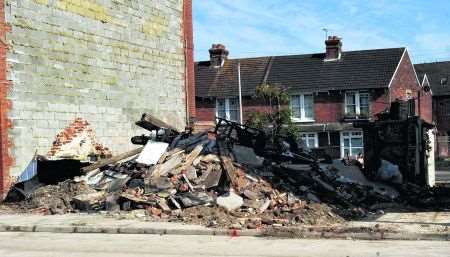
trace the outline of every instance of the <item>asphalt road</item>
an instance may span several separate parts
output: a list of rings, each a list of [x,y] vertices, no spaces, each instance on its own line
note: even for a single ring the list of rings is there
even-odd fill
[[[399,256],[418,257],[449,256],[450,250],[450,243],[441,241],[363,241],[341,240],[311,240],[289,239],[278,239],[247,237],[191,236],[130,235],[110,234],[68,234],[46,233],[11,233],[5,232],[0,234],[0,256],[4,257],[11,256],[43,257],[62,256],[106,256],[110,257],[121,256],[169,256],[173,257],[208,256],[272,256],[319,257],[323,256],[344,257],[380,257]]]

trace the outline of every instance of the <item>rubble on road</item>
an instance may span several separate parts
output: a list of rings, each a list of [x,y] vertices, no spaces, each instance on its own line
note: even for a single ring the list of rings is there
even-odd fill
[[[344,218],[365,216],[369,211],[376,211],[376,206],[398,202],[399,197],[390,193],[382,188],[364,184],[339,176],[331,166],[324,168],[314,158],[292,147],[283,138],[279,138],[281,147],[265,145],[264,132],[228,121],[220,121],[215,132],[193,134],[190,130],[180,133],[164,123],[145,114],[138,124],[145,128],[153,130],[153,136],[141,136],[139,140],[134,137],[132,141],[141,143],[145,140],[145,146],[117,156],[102,160],[82,168],[84,175],[53,185],[42,186],[29,195],[22,202],[14,203],[19,209],[48,214],[56,214],[79,211],[106,211],[111,212],[141,210],[139,215],[164,220],[197,223],[211,227],[244,228],[257,228],[263,226],[285,226],[299,224],[315,225],[342,222]]]

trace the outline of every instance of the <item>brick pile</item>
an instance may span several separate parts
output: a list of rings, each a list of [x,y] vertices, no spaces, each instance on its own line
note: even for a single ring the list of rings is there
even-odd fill
[[[92,147],[95,151],[92,153],[101,158],[106,158],[111,156],[112,154],[109,148],[104,146],[101,144],[96,142],[95,134],[88,121],[78,117],[67,127],[57,135],[55,140],[52,145],[51,149],[48,152],[47,156],[50,158],[55,157],[64,145],[70,144],[77,137],[81,136],[83,132],[86,132],[89,138],[89,142],[92,142]]]

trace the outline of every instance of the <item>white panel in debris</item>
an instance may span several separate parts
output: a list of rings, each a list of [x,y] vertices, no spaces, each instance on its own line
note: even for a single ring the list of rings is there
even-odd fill
[[[427,153],[428,158],[427,163],[427,182],[430,187],[434,187],[435,185],[435,172],[436,174],[435,167],[435,135],[432,130],[428,130],[428,134],[430,141],[430,146],[431,148]]]
[[[169,145],[169,144],[161,142],[148,141],[143,150],[140,154],[137,160],[137,162],[142,164],[149,165],[153,165],[157,163],[160,158],[164,153]]]

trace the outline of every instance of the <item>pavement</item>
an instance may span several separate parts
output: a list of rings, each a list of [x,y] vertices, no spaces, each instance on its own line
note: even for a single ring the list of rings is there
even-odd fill
[[[255,237],[242,237],[195,235],[191,236],[173,235],[145,235],[123,234],[86,234],[32,233],[13,232],[9,233],[0,233],[0,257],[16,257],[20,256],[35,257],[58,257],[62,256],[79,257],[85,257],[98,256],[102,257],[121,256],[133,257],[150,256],[192,257],[203,256],[221,256],[234,257],[247,256],[270,257],[330,257],[359,257],[363,256],[378,257],[434,257],[449,256],[450,243],[441,241],[371,241],[337,240],[280,239]]]
[[[245,230],[216,229],[208,228],[202,226],[171,222],[148,221],[146,217],[134,217],[128,218],[106,217],[100,214],[71,214],[47,216],[35,215],[0,215],[0,232],[41,232],[64,233],[91,233],[114,234],[145,234],[168,235],[195,235],[226,236],[234,234],[241,236],[252,236],[257,237],[266,236],[292,238],[307,238],[314,239],[325,238],[332,239],[387,240],[431,240],[450,241],[450,212],[423,212],[421,213],[388,213],[369,221],[355,221],[344,224],[325,226],[303,226]]]

